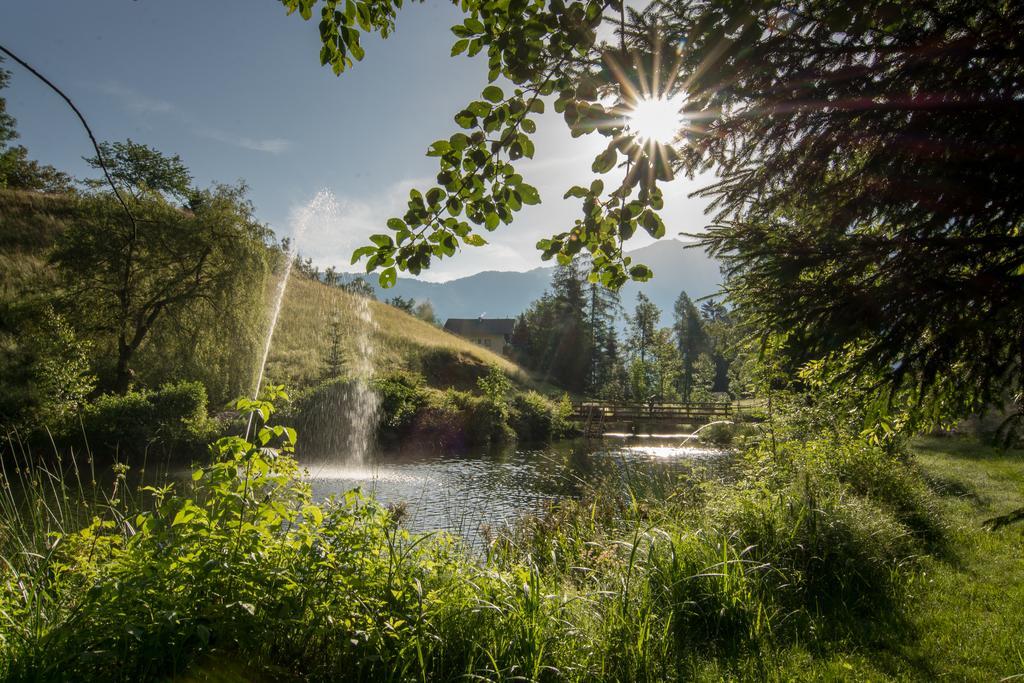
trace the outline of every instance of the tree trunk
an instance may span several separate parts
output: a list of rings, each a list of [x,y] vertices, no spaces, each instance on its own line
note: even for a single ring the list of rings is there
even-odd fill
[[[121,338],[118,342],[118,357],[113,388],[116,393],[122,395],[126,394],[130,388],[133,374],[128,364],[134,350]]]

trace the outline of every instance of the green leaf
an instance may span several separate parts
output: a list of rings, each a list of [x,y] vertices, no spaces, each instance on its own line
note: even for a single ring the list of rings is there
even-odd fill
[[[629,269],[629,275],[633,280],[642,281],[650,280],[653,275],[653,271],[648,266],[641,264],[633,266]]]
[[[596,173],[606,173],[613,169],[618,159],[616,149],[612,148],[604,151],[595,159],[592,165],[592,171]]]
[[[386,289],[394,286],[397,280],[397,273],[395,267],[390,267],[381,271],[378,279],[381,287]]]
[[[463,238],[463,242],[468,245],[477,247],[486,245],[487,243],[485,239],[476,233],[471,234],[467,235]],[[497,219],[496,215],[494,219]]]
[[[370,240],[379,247],[389,248],[394,246],[394,244],[391,236],[384,234],[376,234],[370,236]]]
[[[504,99],[504,93],[500,87],[493,85],[489,85],[483,90],[482,94],[484,98],[493,103],[498,103]]]
[[[314,526],[319,526],[322,524],[324,516],[322,511],[319,506],[312,504],[303,505],[302,512],[303,516],[311,520]]]
[[[453,46],[451,50],[451,56],[453,57],[458,55],[466,50],[469,44],[469,39],[459,39]]]
[[[354,264],[361,259],[377,252],[377,248],[372,246],[364,246],[354,250],[351,260],[351,264]]]
[[[389,218],[386,223],[387,227],[393,230],[397,231],[401,231],[407,228],[405,222],[398,218]]]
[[[535,187],[524,183],[523,183],[518,186],[518,192],[521,198],[523,204],[530,205],[535,205],[540,203],[541,201],[539,194]]]

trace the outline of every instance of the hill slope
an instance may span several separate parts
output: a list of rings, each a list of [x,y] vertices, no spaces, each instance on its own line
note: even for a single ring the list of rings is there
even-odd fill
[[[358,341],[360,326],[365,325],[358,312],[360,302],[356,296],[294,274],[289,281],[267,364],[267,377],[273,382],[308,383],[322,376],[331,344],[332,322],[337,321],[347,368],[358,367],[360,351]],[[491,365],[495,365],[520,382],[529,381],[526,372],[507,359],[384,303],[367,301],[371,311],[370,360],[378,371],[402,367],[422,372],[433,386],[468,387]]]
[[[0,190],[0,340],[15,341],[18,330],[2,314],[10,307],[25,302],[27,298],[53,292],[57,279],[47,256],[59,234],[76,219],[77,205],[74,197]],[[349,368],[356,367],[358,315],[355,296],[294,274],[288,285],[268,361],[267,376],[270,381],[294,384],[309,383],[323,377],[331,341],[331,322],[337,319],[341,333],[341,349]],[[378,370],[405,368],[423,372],[435,386],[468,386],[491,365],[497,365],[518,382],[529,382],[525,372],[508,360],[383,303],[369,301],[375,328],[371,337],[372,361]],[[271,315],[277,280],[272,276],[266,296],[267,326]],[[156,336],[147,341],[146,348],[157,354],[162,340]],[[224,344],[238,348],[237,340],[223,339]]]

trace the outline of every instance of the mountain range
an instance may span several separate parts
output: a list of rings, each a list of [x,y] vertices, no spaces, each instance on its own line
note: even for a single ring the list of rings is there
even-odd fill
[[[554,266],[536,268],[525,272],[509,271],[486,271],[441,283],[429,282],[414,278],[401,278],[389,289],[381,289],[373,277],[367,278],[372,285],[378,298],[382,300],[397,296],[415,299],[418,303],[429,299],[439,320],[443,322],[446,318],[507,318],[516,317],[548,289]],[[654,278],[644,283],[629,281],[620,291],[623,307],[630,312],[634,306],[638,292],[642,292],[663,310],[662,324],[667,324],[671,317],[674,303],[680,292],[685,291],[693,299],[711,295],[718,291],[722,281],[718,262],[698,248],[693,248],[678,240],[664,239],[656,243],[628,252],[634,262],[648,265],[654,272]]]

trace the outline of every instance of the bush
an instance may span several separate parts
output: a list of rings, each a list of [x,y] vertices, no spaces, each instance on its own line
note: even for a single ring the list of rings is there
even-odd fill
[[[549,440],[553,436],[556,417],[554,405],[542,395],[534,391],[518,394],[512,400],[509,419],[510,425],[520,440],[531,442],[541,442]]]
[[[19,330],[16,339],[0,332],[0,426],[33,429],[48,427],[55,430],[82,406],[95,385],[95,377],[89,373],[89,344],[78,339],[68,322],[47,305],[38,310],[26,305],[27,311],[15,312],[13,328]]]
[[[400,528],[392,512],[354,492],[316,505],[292,455],[295,432],[264,425],[251,443],[239,437],[222,438],[212,446],[213,462],[195,471],[189,482],[150,490],[151,503],[138,508],[98,495],[81,529],[57,523],[34,544],[5,550],[4,565],[12,578],[0,584],[0,677],[12,680],[145,680],[185,674],[205,680],[245,662],[236,678],[324,680],[450,680],[454,679],[681,680],[718,668],[706,678],[767,678],[766,669],[733,671],[738,662],[770,661],[780,647],[815,648],[834,638],[856,644],[857,629],[897,614],[904,576],[919,542],[890,498],[915,477],[899,460],[878,461],[879,450],[832,442],[839,458],[824,458],[827,441],[787,445],[785,463],[756,459],[741,464],[736,480],[712,482],[660,477],[595,488],[587,499],[559,502],[492,543],[487,559],[472,558],[448,535],[413,536]],[[493,412],[492,400],[452,391],[430,393],[415,422],[431,414],[458,417],[464,430],[478,413]],[[120,403],[124,415],[145,413],[145,401],[132,394]],[[270,415],[272,405],[242,400],[240,406]],[[20,522],[5,516],[2,526]]]
[[[427,404],[427,393],[424,376],[406,371],[394,371],[373,380],[373,386],[380,398],[380,407],[381,411],[379,425],[381,435],[393,439],[407,435],[414,425],[417,413]]]
[[[216,431],[216,426],[207,414],[207,399],[205,389],[201,382],[183,382],[167,384],[154,391],[142,390],[130,391],[123,395],[103,395],[84,408],[82,415],[82,430],[92,451],[114,451],[131,455],[139,455],[155,447],[168,454],[173,452],[183,456],[193,456],[202,452],[206,444]],[[72,440],[77,438],[74,425],[68,428]]]

